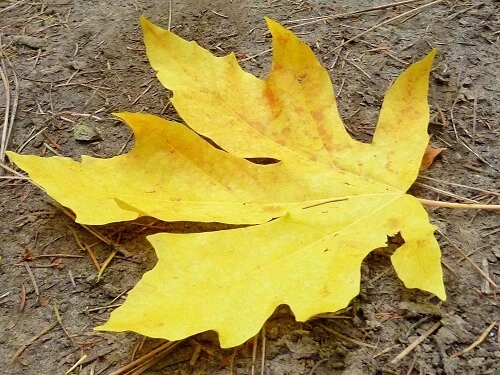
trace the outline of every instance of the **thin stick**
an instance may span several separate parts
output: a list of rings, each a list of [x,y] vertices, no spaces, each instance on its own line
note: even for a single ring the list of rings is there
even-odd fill
[[[397,345],[393,345],[393,346],[386,348],[378,353],[374,354],[372,358],[373,359],[374,359],[385,354],[386,354],[392,350],[396,347],[397,347]]]
[[[76,344],[74,340],[63,325],[62,318],[55,302],[53,302],[53,310],[57,320],[63,331],[69,339],[73,345],[77,345]]]
[[[234,375],[234,364],[236,356],[238,352],[238,349],[236,348],[234,348],[234,350],[231,356],[230,355],[229,364],[229,373],[230,375]]]
[[[171,30],[172,18],[172,0],[170,0],[169,3],[169,13],[168,22],[168,26],[167,30],[169,31]]]
[[[131,106],[132,106],[138,102],[143,96],[144,95],[151,89],[152,85],[150,85],[135,99],[134,99],[130,105]]]
[[[32,259],[47,258],[84,258],[84,256],[79,255],[67,254],[63,254],[56,253],[52,254],[44,254],[33,256]]]
[[[70,281],[73,287],[76,288],[76,284],[71,270],[68,270],[68,275],[70,279]]]
[[[27,2],[29,0],[21,0],[5,8],[0,10],[0,14],[13,9],[14,8],[19,6]]]
[[[176,347],[184,341],[182,340],[179,341],[167,342],[163,344],[159,347],[125,366],[118,370],[108,375],[119,375],[123,374],[128,371],[133,369],[138,366],[163,352],[170,352]]]
[[[296,25],[289,27],[290,29],[310,24],[333,19],[338,18],[345,18],[356,15],[362,14],[394,7],[411,3],[420,1],[422,0],[405,0],[407,1],[402,1],[384,5],[374,7],[356,11],[348,12],[340,14],[335,14],[328,16],[321,16],[288,21],[285,23],[294,23],[304,21],[310,21]]]
[[[500,210],[500,205],[476,204],[455,203],[451,202],[447,202],[431,200],[420,198],[415,198],[424,205],[436,207],[446,208],[463,209],[473,209],[496,210]]]
[[[24,283],[21,283],[21,297],[19,310],[22,311],[23,311],[25,306],[26,300],[26,289]]]
[[[445,195],[453,198],[462,200],[468,202],[472,204],[480,204],[477,201],[464,197],[458,195],[429,185],[418,182],[414,182],[414,186],[419,186],[429,190],[437,192],[437,193]]]
[[[498,288],[497,284],[479,267],[460,249],[452,240],[439,230],[437,230],[438,233],[445,238],[452,247],[456,250],[482,275],[493,287]]]
[[[452,355],[451,356],[452,358],[460,356],[470,351],[484,341],[487,336],[495,326],[497,323],[497,321],[493,321],[486,329],[477,340],[468,347],[465,349],[459,352]]]
[[[382,26],[386,25],[395,21],[399,19],[407,16],[413,13],[424,9],[437,4],[444,0],[437,0],[432,2],[410,10],[399,15],[391,18],[376,25],[345,41],[326,53],[325,56],[331,53],[347,44],[369,33]]]
[[[18,104],[19,100],[19,80],[16,71],[13,66],[10,60],[6,55],[5,59],[9,65],[12,71],[12,74],[14,82],[14,99],[12,105],[9,123],[7,138],[5,146],[6,148],[7,146],[11,136],[12,128],[13,130],[13,125],[17,111]],[[1,45],[0,48],[1,50]]]
[[[101,267],[95,256],[95,255],[92,250],[90,246],[86,244],[85,245],[85,249],[86,249],[98,272],[101,270]]]
[[[272,51],[272,49],[268,49],[266,50],[251,56],[245,58],[238,61],[242,62],[246,61],[251,60],[261,55],[268,53]]]
[[[47,131],[47,127],[44,127],[39,131],[31,136],[25,141],[17,148],[16,152],[19,153],[34,139],[44,132],[46,129]]]
[[[256,359],[257,352],[258,338],[259,334],[256,334],[254,338],[252,354],[252,360],[251,371],[251,375],[255,375],[255,371]]]
[[[104,271],[109,264],[116,255],[118,251],[117,250],[113,250],[113,251],[108,257],[102,265],[100,270],[99,270],[97,278],[97,282],[99,282],[100,278],[101,278]]]
[[[491,294],[491,287],[488,281],[487,280],[483,280],[483,282],[481,286],[481,290],[484,294],[488,295]],[[482,268],[484,273],[489,276],[489,265],[488,260],[487,258],[483,258],[482,261]]]
[[[492,190],[487,190],[470,186],[441,180],[434,178],[426,176],[419,176],[417,177],[433,181],[440,183],[449,185],[459,187],[465,188],[471,190],[478,191],[491,195],[495,195],[500,197],[500,192],[490,191]]]
[[[146,340],[146,336],[141,336],[140,341],[139,339],[137,343],[135,346],[133,351],[131,355],[131,361],[134,361],[137,353],[141,350]]]
[[[26,269],[31,282],[34,288],[35,293],[38,297],[39,295],[39,290],[35,279],[30,267],[29,266],[27,262],[23,262]]]
[[[410,365],[406,374],[407,375],[411,375],[413,372],[414,367],[418,357],[416,352],[416,355],[415,353],[414,357]]]
[[[108,239],[101,234],[95,229],[90,226],[84,224],[78,223],[81,226],[103,242],[111,246],[112,242],[112,241]],[[69,217],[73,220],[75,220],[75,215],[63,206],[58,203],[58,202],[54,201],[53,204]],[[35,184],[35,186],[37,186],[38,187],[39,186]]]
[[[26,348],[46,333],[58,325],[58,324],[57,320],[50,325],[45,328],[39,333],[22,345],[22,347],[16,352],[11,360],[11,364],[23,353]]]
[[[84,361],[87,357],[87,356],[85,353],[71,368],[66,371],[65,375],[68,375],[70,373]]]
[[[102,310],[116,308],[121,306],[123,304],[119,303],[117,304],[109,304],[111,305],[97,307],[84,310],[86,312],[90,312]]]
[[[9,78],[8,80],[7,72],[3,58],[1,61],[0,76],[3,82],[5,91],[5,113],[4,122],[2,130],[2,135],[0,147],[0,160],[2,163],[5,159],[5,154],[7,146],[8,141],[7,136],[9,132],[8,129],[9,125],[10,111],[11,104],[10,87]]]
[[[264,375],[265,373],[265,368],[266,348],[266,332],[265,327],[264,325],[261,331],[262,348],[261,361],[261,375]]]
[[[322,364],[328,361],[328,359],[323,359],[319,361],[318,361],[313,367],[309,373],[308,375],[313,375],[317,368]]]
[[[374,345],[368,344],[361,341],[356,340],[343,335],[328,327],[320,323],[317,323],[318,325],[328,332],[339,338],[343,340],[359,346],[369,347],[370,348],[377,349],[378,347]]]
[[[477,95],[478,97],[477,87],[475,90],[475,94],[473,104],[473,112],[472,131],[472,144],[475,145],[476,141],[476,135],[477,115]]]
[[[391,361],[392,365],[396,363],[407,355],[421,343],[430,335],[441,326],[441,322],[440,321],[436,323],[425,332],[418,338],[414,341],[404,350],[396,357]]]

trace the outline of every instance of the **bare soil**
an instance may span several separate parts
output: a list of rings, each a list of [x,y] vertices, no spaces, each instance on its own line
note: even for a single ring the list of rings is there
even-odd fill
[[[296,322],[286,306],[280,307],[265,325],[265,346],[259,337],[253,362],[254,340],[234,350],[220,350],[215,333],[207,332],[186,340],[142,373],[147,374],[261,374],[261,352],[265,348],[263,374],[500,374],[500,345],[498,288],[485,286],[485,279],[453,246],[458,246],[479,267],[489,266],[489,277],[500,283],[500,219],[496,212],[428,208],[432,221],[453,243],[436,233],[442,246],[447,302],[426,293],[405,288],[395,275],[386,251],[372,253],[363,264],[361,293],[340,316],[327,315],[304,323]],[[383,96],[391,81],[409,65],[435,47],[439,50],[430,81],[431,120],[429,126],[432,145],[448,149],[424,172],[410,192],[419,197],[463,202],[465,197],[482,203],[499,204],[500,182],[500,3],[496,1],[444,1],[374,30],[331,54],[331,48],[381,22],[424,3],[420,2],[293,28],[310,45],[332,76],[343,118],[354,137],[369,142]],[[144,236],[157,230],[187,232],[200,229],[192,223],[153,223],[148,218],[132,223],[121,223],[97,228],[100,232],[125,246],[125,254],[118,254],[105,271],[100,282],[96,283],[97,270],[87,251],[81,250],[75,238],[90,247],[101,265],[113,250],[62,212],[45,193],[24,180],[0,179],[0,372],[4,374],[65,374],[83,355],[87,356],[71,374],[110,374],[161,344],[160,340],[145,339],[133,333],[118,334],[94,332],[93,327],[106,321],[112,305],[119,304],[145,271],[152,268],[157,258]],[[169,22],[169,1],[15,0],[0,2],[1,48],[13,65],[5,63],[14,98],[13,67],[19,79],[19,104],[8,149],[30,154],[51,156],[56,153],[78,159],[81,153],[109,158],[132,147],[131,131],[110,114],[116,111],[141,111],[180,120],[168,104],[170,93],[159,85],[147,61],[137,18],[141,13],[166,29]],[[270,67],[269,41],[264,20],[265,15],[292,27],[294,20],[322,15],[338,14],[384,4],[379,0],[371,2],[341,1],[187,1],[173,0],[171,30],[221,56],[234,50],[246,70],[263,78]],[[411,352],[395,364],[390,361],[439,321],[440,325]],[[76,140],[74,130],[84,124],[101,135],[87,141]],[[474,349],[456,357],[452,356],[470,346],[496,320],[492,329]],[[6,93],[0,88],[0,105],[4,114]],[[57,323],[54,305],[63,320]],[[25,350],[11,363],[17,350]],[[451,198],[450,192],[464,198]]]

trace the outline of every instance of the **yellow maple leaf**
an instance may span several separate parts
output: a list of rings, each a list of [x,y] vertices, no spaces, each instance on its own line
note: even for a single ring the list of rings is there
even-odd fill
[[[298,320],[306,320],[319,313],[341,309],[359,292],[361,261],[375,248],[385,246],[388,236],[401,233],[405,243],[390,257],[397,274],[407,287],[424,289],[445,300],[439,247],[433,235],[435,229],[418,200],[405,192],[415,180],[429,139],[427,132],[429,110],[427,102],[428,78],[435,51],[410,67],[392,85],[385,97],[372,143],[366,144],[350,139],[339,116],[328,73],[317,61],[309,47],[274,21],[267,20],[273,39],[273,66],[264,82],[241,70],[234,55],[218,58],[202,48],[152,24],[142,17],[147,54],[163,85],[173,91],[172,103],[191,129],[217,143],[223,150],[216,149],[187,127],[151,115],[124,113],[118,115],[133,129],[137,143],[131,153],[106,160],[84,157],[80,163],[64,158],[42,158],[9,153],[9,157],[54,198],[74,211],[80,223],[95,224],[134,219],[144,214],[168,221],[182,220],[260,225],[218,232],[191,234],[158,234],[147,237],[156,249],[159,260],[154,269],[146,273],[129,295],[125,303],[112,313],[109,321],[96,329],[114,331],[132,330],[148,336],[176,340],[207,330],[217,330],[222,347],[238,345],[254,335],[278,305],[288,304]],[[275,165],[257,165],[243,158],[269,157],[279,160]]]

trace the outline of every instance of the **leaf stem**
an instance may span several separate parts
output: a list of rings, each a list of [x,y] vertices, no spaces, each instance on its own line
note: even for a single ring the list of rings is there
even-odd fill
[[[419,202],[425,205],[429,206],[446,208],[465,209],[472,209],[495,210],[500,210],[500,205],[476,204],[447,202],[431,200],[421,198],[417,198]]]

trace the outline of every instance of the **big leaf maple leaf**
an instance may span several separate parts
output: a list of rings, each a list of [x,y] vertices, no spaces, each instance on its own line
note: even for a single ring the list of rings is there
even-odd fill
[[[361,262],[373,249],[387,245],[387,237],[400,233],[405,242],[390,257],[396,272],[407,287],[425,290],[445,299],[439,247],[433,235],[435,229],[418,200],[405,192],[416,178],[429,138],[427,134],[429,111],[427,102],[428,78],[435,51],[411,66],[394,82],[385,97],[373,140],[369,145],[352,139],[342,124],[327,71],[320,65],[309,47],[274,21],[267,20],[273,39],[273,62],[270,75],[263,81],[241,70],[233,53],[220,59],[202,48],[152,24],[142,17],[147,54],[163,85],[173,91],[172,103],[189,127],[150,115],[127,113],[117,114],[135,131],[136,143],[131,153],[105,160],[82,156],[81,164],[65,157],[43,158],[9,153],[9,157],[54,198],[74,211],[78,223],[97,224],[134,219],[145,214],[169,221],[183,220],[256,225],[244,228],[197,234],[156,234],[148,237],[160,260],[130,292],[125,303],[111,314],[109,321],[97,329],[115,331],[132,330],[148,336],[176,340],[207,330],[217,330],[222,347],[236,346],[254,335],[278,305],[288,304],[298,320],[304,321],[319,313],[341,309],[359,292]],[[279,159],[277,164],[257,165],[245,159],[259,157]],[[197,134],[210,138],[223,149],[213,147]]]

